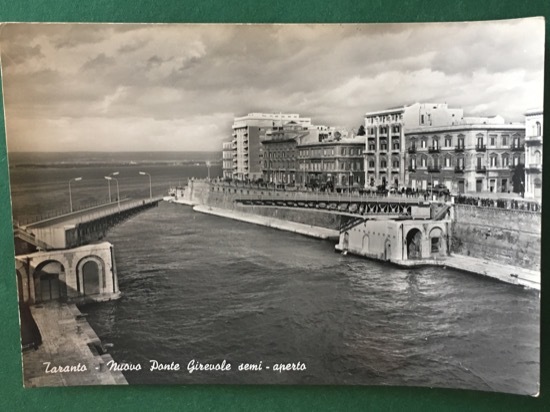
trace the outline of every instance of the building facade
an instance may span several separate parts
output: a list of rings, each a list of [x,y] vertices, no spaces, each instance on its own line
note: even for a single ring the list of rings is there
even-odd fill
[[[301,125],[292,121],[280,127],[265,129],[264,134],[261,139],[262,147],[262,163],[263,181],[278,184],[296,184],[297,159],[297,145],[305,143],[311,140],[316,141],[320,138],[317,133],[313,133]]]
[[[281,127],[285,124],[291,121],[302,126],[307,128],[311,126],[311,119],[307,118],[302,118],[297,114],[250,113],[247,116],[235,118],[232,128],[232,178],[239,180],[254,180],[262,177],[262,158],[260,137],[266,129],[277,127]]]
[[[229,142],[224,142],[222,152],[222,179],[232,179],[233,167],[233,152],[232,147],[233,145],[231,141]]]
[[[366,142],[364,156],[364,164],[366,188],[381,185],[397,188],[407,186],[407,169],[405,165],[405,134],[408,130],[426,127],[452,125],[463,121],[463,109],[449,109],[447,104],[435,103],[417,103],[385,110],[366,113],[365,118]]]
[[[503,118],[487,118],[486,122],[481,124],[458,124],[446,126],[421,127],[407,131],[405,135],[406,139],[405,156],[407,166],[406,187],[421,190],[426,190],[443,183],[452,193],[474,193],[485,192],[522,193],[523,177],[519,175],[525,161],[525,127],[521,124],[505,124]]]
[[[298,144],[296,148],[298,153],[298,164],[297,181],[299,185],[311,187],[324,186],[332,187],[337,190],[364,187],[364,161],[363,154],[365,143],[365,136],[360,136],[352,139],[346,139]]]
[[[541,199],[542,193],[542,160],[543,128],[543,109],[536,109],[528,111],[525,115],[525,198]]]

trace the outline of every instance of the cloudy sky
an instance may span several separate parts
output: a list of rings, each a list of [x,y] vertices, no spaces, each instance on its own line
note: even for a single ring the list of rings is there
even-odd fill
[[[221,142],[230,139],[232,118],[252,112],[298,113],[312,118],[314,123],[358,128],[366,112],[416,102],[446,102],[453,107],[462,107],[468,115],[501,115],[510,121],[522,121],[526,109],[542,105],[543,87],[544,19],[527,19],[497,22],[424,24],[336,25],[144,25],[84,24],[13,24],[1,26],[0,33],[1,57],[8,145],[9,151],[136,151],[221,150]]]

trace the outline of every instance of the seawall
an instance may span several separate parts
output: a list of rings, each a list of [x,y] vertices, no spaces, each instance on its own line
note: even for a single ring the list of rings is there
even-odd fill
[[[455,254],[474,257],[491,261],[540,271],[541,247],[541,214],[537,212],[491,208],[463,205],[454,205],[455,218],[452,225],[452,244],[451,251]]]
[[[241,211],[230,210],[208,206],[200,205],[192,207],[195,211],[245,222],[268,227],[291,232],[315,238],[337,241],[339,237],[339,232],[338,230],[309,225],[271,217],[240,212]]]

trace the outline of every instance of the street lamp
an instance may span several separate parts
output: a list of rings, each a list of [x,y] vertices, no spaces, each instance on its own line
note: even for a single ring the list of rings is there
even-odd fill
[[[206,161],[206,165],[208,172],[208,181],[210,181],[210,171],[211,163],[210,161]]]
[[[142,175],[147,175],[149,177],[150,189],[150,200],[152,200],[152,192],[151,175],[149,173],[145,172],[139,171],[139,174]]]
[[[72,214],[73,210],[72,198],[71,187],[71,182],[74,181],[81,181],[82,179],[82,177],[77,177],[69,180],[69,189],[70,207],[70,211]]]
[[[115,180],[117,187],[117,203],[119,210],[120,208],[120,199],[119,190],[118,179],[115,178],[111,176],[105,176],[104,178],[109,181],[111,180]]]
[[[113,202],[112,201],[111,194],[110,184],[110,180],[106,180],[108,181],[109,199],[109,203]],[[110,176],[116,176],[120,173],[118,171],[116,172],[114,172],[109,175]]]

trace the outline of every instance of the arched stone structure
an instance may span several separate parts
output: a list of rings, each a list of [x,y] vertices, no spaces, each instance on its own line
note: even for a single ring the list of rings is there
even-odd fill
[[[72,249],[38,252],[30,254],[16,256],[16,274],[21,285],[19,290],[20,296],[20,302],[36,303],[41,301],[53,299],[68,299],[72,301],[99,301],[119,298],[118,282],[114,260],[113,246],[107,242],[97,244],[89,245]]]
[[[370,235],[366,234],[363,236],[362,245],[362,253],[366,254],[367,253],[369,252],[369,236]]]

